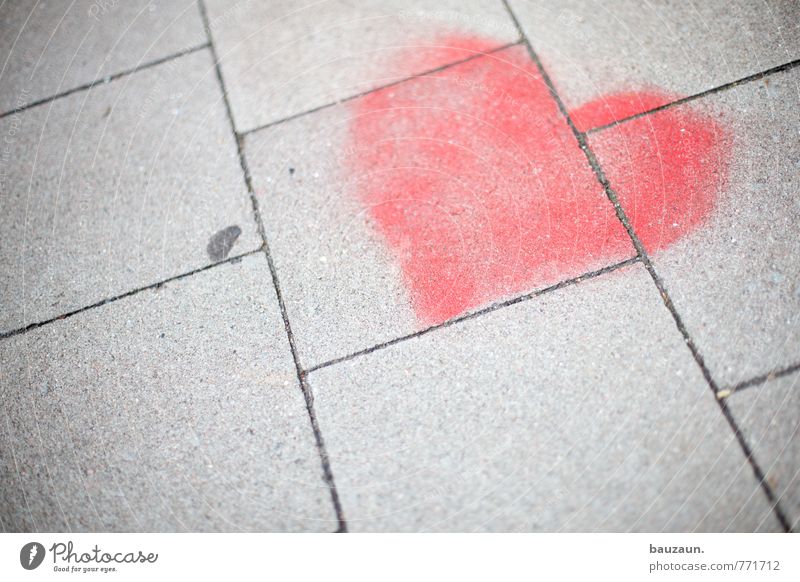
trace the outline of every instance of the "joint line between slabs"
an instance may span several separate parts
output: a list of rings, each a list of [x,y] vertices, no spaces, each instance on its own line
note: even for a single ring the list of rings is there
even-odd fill
[[[587,135],[615,127],[621,124],[644,117],[720,92],[755,81],[757,81],[778,73],[788,71],[800,65],[800,58],[733,81],[712,88],[659,106],[603,125],[588,129],[584,133]]]
[[[162,280],[115,295],[45,320],[29,324],[20,328],[0,333],[0,340],[23,334],[58,321],[70,318],[85,311],[113,303],[122,299],[133,296],[145,291],[159,288],[166,284],[187,278],[222,265],[236,263],[248,256],[261,252],[261,247],[257,249],[233,256],[220,261],[203,266],[196,269],[175,275]]]
[[[0,119],[23,112],[36,107],[50,103],[73,94],[89,90],[97,86],[106,84],[131,75],[199,51],[209,48],[208,42],[186,49],[170,55],[156,59],[129,69],[121,71],[79,86],[52,95],[4,112],[0,114]]]
[[[534,298],[559,289],[580,283],[585,280],[592,279],[602,275],[642,261],[640,257],[636,256],[617,263],[612,264],[597,270],[585,273],[573,278],[564,280],[543,288],[526,293],[501,302],[491,304],[481,309],[474,311],[465,314],[407,335],[401,336],[337,358],[316,365],[304,371],[306,374],[355,359],[409,340],[417,338],[437,330],[466,321],[471,320]]]
[[[759,386],[771,381],[777,379],[790,375],[800,370],[800,363],[796,363],[783,368],[775,369],[768,372],[738,383],[727,389],[720,390],[718,394],[718,398],[727,398],[734,394],[746,389]]]
[[[298,381],[303,394],[316,443],[323,471],[323,476],[330,493],[338,524],[338,532],[347,532],[347,525],[334,479],[328,455],[313,405],[314,403],[313,393],[307,381],[307,375],[302,369],[282,292],[280,287],[276,269],[269,247],[257,199],[252,183],[251,175],[244,151],[243,135],[237,132],[232,109],[225,84],[222,75],[220,61],[211,34],[211,28],[204,0],[199,0],[198,5],[208,39],[208,44],[214,63],[215,70],[232,133],[235,140],[244,181],[250,197],[254,217],[262,242],[262,248],[268,264],[273,285],[277,298],[295,368]]]
[[[578,130],[571,117],[552,80],[541,62],[525,32],[507,0],[502,0],[503,4],[518,30],[529,53],[559,110],[569,126],[595,175],[615,209],[618,218],[628,233],[637,252],[660,294],[664,304],[672,316],[690,351],[715,397],[720,390],[710,373],[699,350],[687,330],[661,279],[657,273],[641,241],[636,234],[627,216],[588,142],[585,133]],[[723,415],[727,421],[752,469],[754,474],[770,504],[776,517],[785,531],[791,531],[791,526],[777,498],[755,458],[749,445],[724,400],[715,398]]]
[[[442,65],[432,69],[416,74],[361,92],[297,113],[287,116],[283,118],[242,131],[237,135],[245,136],[327,109],[365,96],[418,78],[428,76],[471,61],[497,53],[522,44],[522,39],[479,53],[474,54],[466,58]]]

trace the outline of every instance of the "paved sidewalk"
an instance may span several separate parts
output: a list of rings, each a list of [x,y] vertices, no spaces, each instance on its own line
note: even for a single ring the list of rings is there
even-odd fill
[[[71,4],[13,3],[0,9],[0,530],[21,531],[786,531],[800,528],[800,226],[800,36],[797,1],[664,3],[503,0],[308,3],[201,0],[97,2],[79,0]]]

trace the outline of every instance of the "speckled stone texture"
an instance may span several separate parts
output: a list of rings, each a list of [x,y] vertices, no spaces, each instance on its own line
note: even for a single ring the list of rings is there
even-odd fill
[[[423,263],[422,246],[440,244],[435,231],[423,225],[405,227],[404,240],[421,239],[416,247],[392,246],[374,217],[375,209],[390,204],[367,199],[363,192],[385,192],[385,199],[409,200],[406,212],[423,211],[435,203],[444,208],[438,216],[461,245],[479,249],[459,263],[460,246],[441,243],[442,268],[425,272],[449,290],[444,272],[451,268],[491,290],[489,295],[466,312],[633,257],[634,249],[572,135],[522,47],[513,47],[386,88],[386,104],[370,102],[362,107],[364,97],[248,135],[244,144],[273,257],[303,366],[307,368],[428,327],[430,323],[418,317],[409,289],[412,273],[401,271],[402,261]],[[502,98],[505,74],[533,87],[532,93],[546,100],[523,105],[533,110],[543,144],[503,133],[510,118],[519,114],[517,107],[499,108],[491,103]],[[382,140],[419,144],[421,151],[436,140],[453,145],[447,152],[455,161],[416,156],[412,147],[381,165],[363,164]],[[401,188],[384,177],[412,166],[407,175],[442,177],[434,193]],[[356,139],[353,127],[373,109],[378,119],[367,124],[383,132]],[[424,110],[417,126],[402,117],[409,103]],[[531,253],[531,280],[523,281],[529,267],[517,255]],[[516,274],[524,283],[521,288],[495,280],[501,276],[511,281]],[[474,107],[473,100],[490,104],[484,109]],[[494,234],[505,231],[512,233],[504,240]],[[542,242],[526,246],[525,237]],[[496,208],[509,210],[504,218]]]
[[[398,265],[393,262],[389,249],[370,223],[368,211],[351,192],[354,183],[342,175],[338,153],[346,147],[347,123],[351,116],[346,108],[336,107],[254,134],[246,138],[246,151],[261,212],[302,364],[307,368],[416,330],[416,322]]]
[[[539,0],[508,0],[525,32],[552,78],[560,95],[571,110],[589,101],[619,92],[655,89],[673,96],[691,95],[797,59],[800,55],[799,1],[781,0],[765,3],[746,0],[712,0],[703,2],[675,0],[653,3],[642,3],[635,0],[568,0],[556,3]],[[643,109],[642,103],[632,102],[631,114]]]
[[[328,104],[415,74],[475,55],[474,51],[447,39],[452,36],[474,35],[486,39],[482,48],[491,49],[519,40],[519,34],[501,2],[491,0],[443,1],[434,5],[420,0],[404,1],[366,0],[356,4],[341,0],[333,0],[301,6],[289,0],[232,3],[224,0],[207,0],[212,36],[220,54],[224,79],[231,99],[237,130],[244,131]],[[388,58],[402,47],[417,47],[418,59],[396,63]]]
[[[0,113],[43,99],[203,44],[206,40],[199,11],[193,0],[77,0],[69,2],[4,2],[0,8],[0,53],[3,63],[0,69]]]
[[[800,361],[800,262],[798,258],[800,234],[800,173],[800,143],[797,129],[800,125],[800,110],[797,105],[800,88],[800,69],[793,69],[679,106],[704,112],[726,129],[725,144],[730,153],[725,184],[718,194],[715,208],[702,228],[651,258],[687,328],[699,348],[715,380],[724,388]],[[616,181],[647,160],[636,156],[635,140],[646,138],[657,144],[645,155],[658,157],[662,136],[654,120],[670,112],[664,111],[590,135],[590,142],[613,187]],[[655,180],[617,189],[623,208],[630,212],[636,200],[649,191],[674,185]]]
[[[545,295],[310,374],[316,409],[351,530],[428,531],[734,531],[777,530],[779,526],[711,392],[644,268],[637,264]]]
[[[0,532],[423,531],[771,532],[800,527],[800,392],[800,244],[800,37],[798,0],[745,1],[523,0],[325,0],[302,4],[285,0],[93,0],[22,2],[0,2]],[[654,267],[639,256],[596,175],[594,154]],[[737,436],[753,450],[748,460]]]
[[[233,256],[256,248],[260,245],[234,142],[208,51],[203,50],[103,85],[0,119],[0,133],[6,153],[0,160],[0,299],[0,333],[41,321],[215,262],[207,250],[210,239],[221,230],[237,225],[242,231],[229,253]]]
[[[0,522],[4,531],[334,531],[336,523],[311,428],[263,255],[258,254],[83,313],[0,343],[0,400],[3,409],[0,445]]]
[[[796,373],[770,380],[763,384],[734,393],[727,401],[729,406],[765,475],[775,492],[790,524],[795,532],[800,524],[800,374]]]

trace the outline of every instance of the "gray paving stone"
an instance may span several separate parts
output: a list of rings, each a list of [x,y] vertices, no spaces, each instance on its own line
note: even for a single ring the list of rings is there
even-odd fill
[[[469,311],[630,258],[635,252],[572,135],[523,47],[513,47],[320,111],[247,135],[245,149],[302,364],[307,368],[428,327],[431,322],[416,316],[415,285],[428,277],[445,304],[454,280],[448,268],[486,293],[463,311]],[[378,191],[410,202],[404,212],[421,214],[432,205],[445,208],[434,222],[403,230],[401,242],[393,245],[375,214],[388,203],[365,199],[364,191]],[[507,88],[506,76],[513,78],[515,89],[532,94],[537,127],[518,127],[519,108],[495,106]],[[353,162],[380,149],[382,143],[413,144],[367,168]],[[358,120],[380,116],[378,136],[354,137]],[[462,244],[442,244],[431,224],[451,224]],[[428,176],[437,186],[426,192],[401,185],[404,177]],[[434,264],[438,259],[445,266],[423,273],[406,271],[408,264]],[[429,262],[414,239],[444,249]],[[542,140],[507,140],[508,131],[526,135],[529,128]],[[426,156],[431,143],[445,143],[441,156]],[[531,276],[521,284],[505,283],[522,270]],[[386,176],[399,176],[400,186],[380,180]],[[469,261],[460,259],[464,247],[470,247]],[[457,158],[454,170],[442,158]],[[513,231],[506,240],[495,233]],[[532,169],[537,164],[548,165],[545,171]],[[470,184],[470,193],[459,189],[462,184]],[[528,255],[536,258],[522,266]]]
[[[76,0],[72,2],[4,2],[0,8],[0,53],[3,63],[0,69],[0,112],[5,112],[36,101],[202,44],[206,41],[199,12],[193,0]]]
[[[300,7],[290,0],[280,0],[262,3],[250,1],[231,3],[224,0],[207,0],[212,35],[220,56],[225,83],[230,96],[238,130],[243,131],[321,106],[474,54],[474,50],[458,48],[466,37],[482,38],[482,48],[488,49],[518,40],[519,35],[502,4],[492,0],[444,0],[432,5],[421,0],[401,1],[368,0],[354,4],[345,0],[331,0]],[[397,62],[389,58],[401,47],[418,47],[418,58]]]
[[[335,530],[336,522],[302,395],[264,257],[258,253],[235,264],[223,265],[0,342],[0,385],[2,408],[0,459],[0,522],[5,531],[82,531]]]
[[[208,50],[203,50],[94,88],[0,119],[3,148],[0,168],[0,332],[54,317],[110,297],[214,262],[207,249],[215,233],[236,225],[242,232],[229,251],[233,255],[257,248],[259,241],[234,142]]]
[[[348,115],[338,110],[330,110],[301,118],[293,122],[248,136],[246,150],[280,284],[303,366],[308,367],[416,330],[416,322],[400,271],[380,237],[371,227],[367,209],[347,193],[348,180],[339,180],[338,160],[333,153],[346,146],[343,128]]]
[[[310,374],[317,412],[349,526],[353,530],[673,531],[776,530],[779,526],[712,395],[643,266],[635,265],[390,347]]]
[[[770,380],[762,385],[735,392],[727,401],[739,426],[752,449],[755,457],[777,495],[795,532],[800,525],[800,377],[796,374]]]
[[[669,1],[643,4],[634,0],[615,0],[600,2],[589,0],[571,0],[555,3],[538,0],[510,0],[511,5],[569,109],[616,93],[643,90],[657,90],[675,96],[691,95],[796,59],[800,56],[800,30],[797,17],[800,7],[798,0],[781,0],[766,3],[743,0],[714,0],[702,2]],[[604,111],[602,120],[594,116],[578,123],[585,129],[614,120],[611,111]],[[632,97],[626,108],[630,114],[653,107]]]
[[[800,114],[797,105],[800,94],[800,70],[794,69],[680,106],[676,111],[693,110],[720,123],[727,170],[714,208],[706,222],[693,233],[654,255],[653,260],[692,338],[696,341],[716,381],[724,388],[800,361],[800,259],[800,206],[798,195],[800,191],[800,149],[798,137]],[[591,135],[590,142],[628,213],[653,192],[665,187],[675,189],[675,183],[667,184],[660,178],[635,182],[628,179],[630,169],[648,163],[647,156],[659,158],[671,137],[661,130],[659,120],[673,114],[668,110]],[[657,145],[646,150],[645,156],[636,155],[638,142],[644,138]],[[692,149],[671,148],[682,159],[695,155]],[[717,165],[718,159],[705,161]],[[628,187],[618,186],[623,179]]]

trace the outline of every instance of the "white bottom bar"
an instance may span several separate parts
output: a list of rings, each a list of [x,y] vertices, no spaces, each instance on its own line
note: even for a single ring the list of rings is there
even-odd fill
[[[217,579],[386,581],[447,580],[515,581],[610,578],[616,580],[800,580],[798,561],[800,537],[783,534],[428,534],[413,535],[393,534],[346,535],[320,534],[0,534],[0,580],[94,579],[115,580],[140,580]],[[32,563],[41,562],[34,570],[26,570],[22,562]],[[32,551],[31,541],[42,545]],[[39,557],[43,546],[46,555]]]

